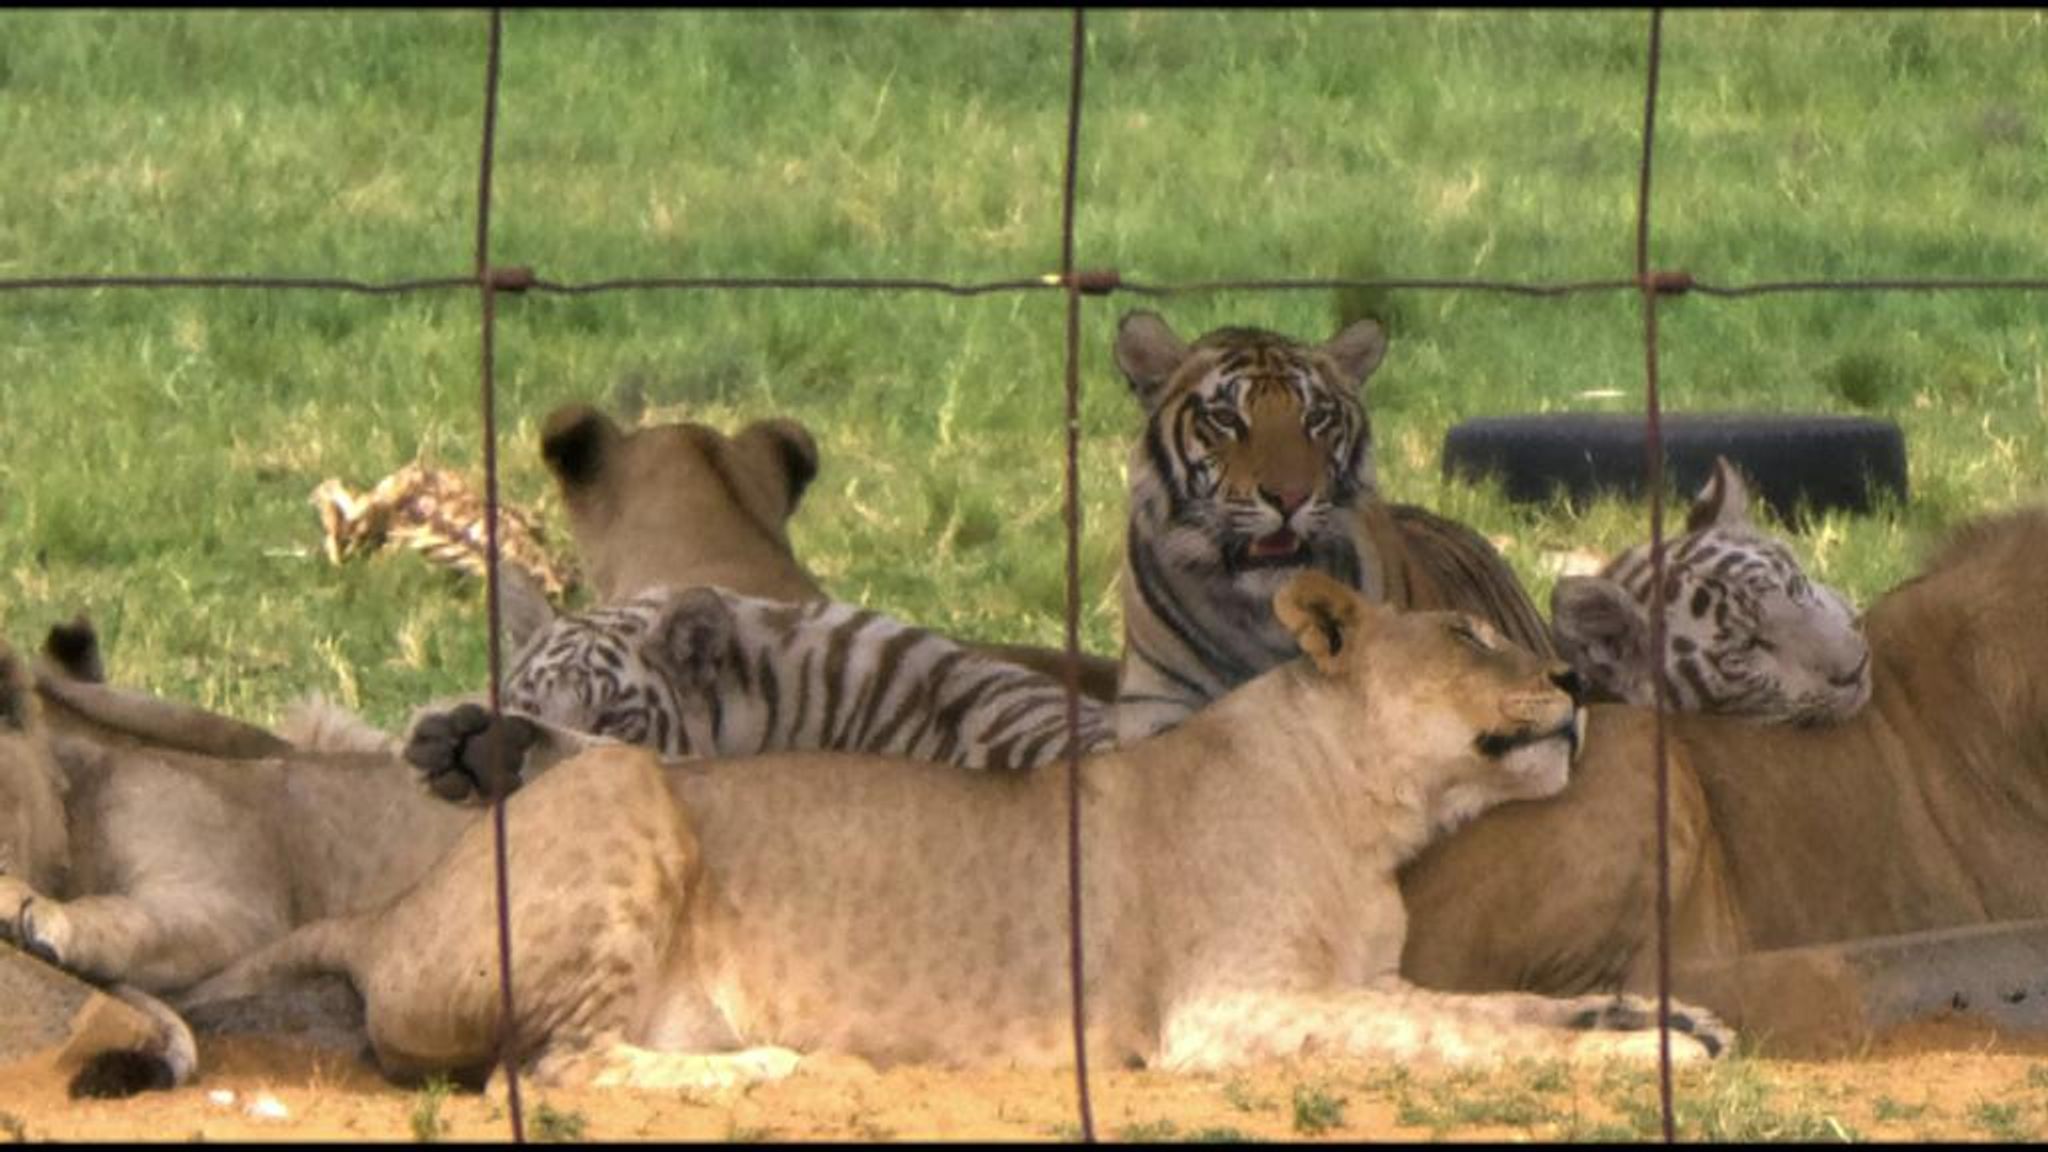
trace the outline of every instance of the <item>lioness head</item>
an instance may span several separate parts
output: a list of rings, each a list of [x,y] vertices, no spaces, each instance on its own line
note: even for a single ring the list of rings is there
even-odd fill
[[[16,875],[42,891],[59,890],[68,859],[66,820],[62,804],[63,776],[52,753],[28,668],[4,642],[0,642],[0,874]]]
[[[1137,310],[1120,321],[1114,359],[1147,413],[1146,427],[1130,459],[1133,528],[1155,539],[1159,556],[1177,567],[1206,569],[1246,588],[1261,613],[1289,572],[1318,568],[1355,583],[1359,566],[1350,509],[1376,489],[1370,427],[1363,401],[1364,385],[1386,352],[1383,331],[1370,319],[1354,323],[1321,344],[1306,344],[1268,331],[1238,327],[1216,329],[1188,345],[1156,314]]]
[[[786,526],[818,468],[817,446],[803,425],[787,419],[758,420],[731,437],[697,422],[622,429],[603,413],[583,404],[553,411],[543,426],[542,453],[558,484],[577,544],[599,595],[609,601],[657,584],[718,584],[752,595],[798,600],[816,598],[820,591],[792,554]]]
[[[1316,673],[1363,706],[1366,723],[1347,735],[1371,744],[1360,749],[1368,770],[1389,782],[1401,804],[1418,807],[1435,833],[1447,832],[1499,802],[1550,796],[1566,786],[1581,732],[1576,675],[1567,664],[1545,660],[1505,640],[1487,623],[1456,612],[1400,612],[1367,601],[1356,591],[1314,571],[1297,575],[1275,599],[1275,613],[1304,649]]]

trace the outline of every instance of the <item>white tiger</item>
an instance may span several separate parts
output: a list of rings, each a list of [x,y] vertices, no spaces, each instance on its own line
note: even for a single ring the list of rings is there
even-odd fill
[[[841,750],[900,755],[980,770],[1027,769],[1065,758],[1070,750],[1066,692],[1058,679],[965,647],[948,637],[842,601],[789,602],[746,596],[719,587],[657,587],[615,604],[548,619],[520,643],[501,690],[501,704],[520,740],[544,736],[574,751],[591,736],[648,746],[674,758],[730,757],[784,750]],[[406,753],[439,794],[460,799],[474,788],[489,795],[480,734],[488,729],[488,714],[473,704],[424,715],[412,728]],[[1083,695],[1078,702],[1081,753],[1113,744],[1107,705]],[[537,721],[547,730],[536,734],[517,720]]]

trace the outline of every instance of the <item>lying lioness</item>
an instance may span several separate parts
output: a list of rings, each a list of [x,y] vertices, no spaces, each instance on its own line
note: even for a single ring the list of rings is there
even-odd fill
[[[516,1006],[510,1049],[536,1081],[670,1087],[782,1075],[803,1051],[831,1050],[881,1061],[1056,1064],[1069,1056],[1065,772],[1055,768],[991,779],[924,762],[849,755],[784,755],[664,766],[645,748],[595,748],[541,775],[507,802]],[[1516,1056],[1654,1056],[1653,1015],[1637,1000],[1429,992],[1398,977],[1406,919],[1393,871],[1429,841],[1496,803],[1552,795],[1565,786],[1577,738],[1569,671],[1506,644],[1486,625],[1449,613],[1395,614],[1312,572],[1283,589],[1274,607],[1307,654],[1248,683],[1173,732],[1088,758],[1082,765],[1086,985],[1091,1052],[1110,1062],[1195,1070],[1308,1052],[1467,1063]],[[478,819],[419,884],[387,907],[307,924],[181,998],[188,1007],[250,993],[281,974],[344,971],[365,996],[372,1046],[390,1074],[476,1073],[496,1057],[506,1024],[500,1010],[489,825]],[[1711,1015],[1681,1007],[1674,1053],[1682,1059],[1721,1052],[1728,1034]]]

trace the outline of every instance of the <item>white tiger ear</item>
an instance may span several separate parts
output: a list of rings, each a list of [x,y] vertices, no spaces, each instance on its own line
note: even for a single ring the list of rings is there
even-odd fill
[[[1138,310],[1128,313],[1120,320],[1114,348],[1115,361],[1136,395],[1148,411],[1155,407],[1168,380],[1190,354],[1190,349],[1160,316],[1150,311]]]
[[[1696,496],[1687,518],[1685,529],[1689,532],[1714,527],[1734,528],[1750,526],[1748,488],[1740,473],[1725,457],[1717,455],[1711,474]]]
[[[674,593],[664,603],[642,647],[642,658],[661,672],[680,690],[698,690],[714,685],[729,658],[737,626],[731,610],[720,590],[710,587],[696,587]]]
[[[1589,691],[1600,698],[1639,703],[1647,681],[1648,616],[1621,584],[1604,577],[1567,577],[1558,580],[1551,597],[1553,637],[1560,655],[1576,670]]]
[[[1274,596],[1275,615],[1321,672],[1332,675],[1338,670],[1343,654],[1355,644],[1383,610],[1365,599],[1358,591],[1317,570],[1309,569],[1298,574]]]
[[[1362,391],[1366,381],[1383,360],[1386,349],[1386,338],[1383,330],[1375,320],[1362,319],[1342,329],[1318,350],[1329,357],[1352,386]]]
[[[501,560],[499,569],[500,621],[504,632],[506,652],[513,653],[520,651],[530,639],[554,622],[555,612],[540,585],[521,568]]]

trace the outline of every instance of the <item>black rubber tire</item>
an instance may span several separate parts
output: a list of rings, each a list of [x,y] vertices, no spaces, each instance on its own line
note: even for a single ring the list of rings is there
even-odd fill
[[[1903,505],[1908,495],[1905,444],[1900,428],[1894,422],[1860,417],[1746,414],[1664,414],[1661,424],[1667,476],[1688,499],[1708,478],[1716,455],[1726,456],[1748,479],[1753,497],[1766,502],[1781,519],[1790,520],[1799,508],[1869,512],[1880,492],[1888,492]],[[1599,491],[1641,497],[1645,466],[1646,425],[1642,416],[1626,414],[1545,414],[1470,419],[1447,432],[1443,452],[1444,476],[1471,479],[1491,474],[1501,477],[1508,498],[1518,502],[1547,502],[1561,486],[1576,507]]]

